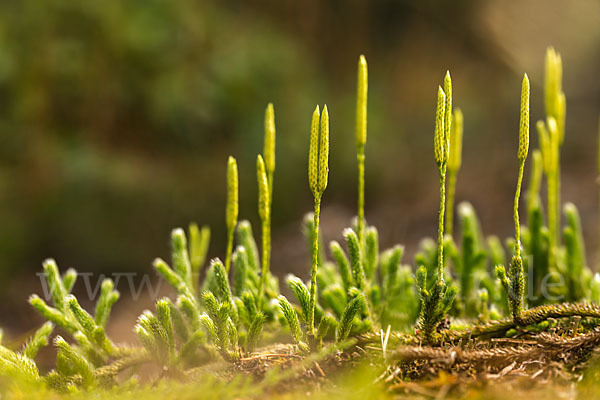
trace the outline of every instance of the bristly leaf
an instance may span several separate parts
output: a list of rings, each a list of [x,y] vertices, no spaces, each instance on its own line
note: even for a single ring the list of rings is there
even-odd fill
[[[206,330],[208,334],[213,342],[214,343],[218,343],[219,339],[214,321],[205,313],[204,313],[199,317],[200,321]]]
[[[70,268],[63,274],[62,281],[63,281],[63,285],[67,293],[70,293],[76,281],[77,277],[77,273],[74,269]]]
[[[379,262],[379,238],[377,229],[374,227],[368,227],[366,234],[366,239],[365,254],[364,256],[365,260],[364,264],[366,277],[371,280],[373,279]]]
[[[233,255],[233,264],[234,268],[233,275],[233,291],[236,296],[240,296],[246,288],[247,273],[248,267],[248,260],[246,250],[243,246],[238,246],[236,250]]]
[[[173,324],[171,316],[171,310],[168,299],[164,298],[158,300],[156,304],[156,309],[157,317],[160,323],[166,334],[169,352],[171,358],[174,354],[175,348],[175,340],[174,335]]]
[[[190,322],[192,327],[194,330],[198,328],[199,314],[199,307],[197,302],[195,298],[187,295],[181,295],[177,297],[177,305],[186,316]]]
[[[153,313],[146,309],[138,318],[138,325],[142,327],[144,331],[151,335],[153,339],[152,345],[156,348],[147,350],[163,365],[168,365],[171,353],[169,337],[167,332],[157,317]],[[138,334],[145,334],[140,330]]]
[[[38,296],[38,295],[34,294],[29,297],[29,303],[46,319],[61,327],[66,330],[70,333],[73,333],[79,329],[76,324],[65,317],[65,316],[62,312],[55,308],[51,307],[43,300]]]
[[[258,313],[258,309],[257,309],[255,297],[253,296],[251,292],[247,291],[242,294],[242,301],[243,303],[247,313],[250,320],[253,320],[257,313]]]
[[[119,299],[120,295],[118,291],[114,290],[114,282],[110,279],[105,279],[102,283],[100,296],[97,302],[94,316],[96,324],[100,326],[105,327],[113,305]]]
[[[54,329],[54,325],[50,322],[46,322],[37,330],[33,336],[25,345],[22,351],[22,354],[31,359],[35,358],[41,348],[47,345],[49,336],[51,335]]]
[[[73,315],[82,328],[83,332],[89,337],[92,337],[96,324],[94,320],[89,313],[82,308],[74,295],[68,295],[65,299],[69,308],[73,314]]]
[[[342,341],[346,339],[350,333],[355,316],[366,308],[366,301],[364,295],[361,293],[348,303],[345,309],[338,327],[338,332],[337,337],[338,341]]]
[[[67,291],[63,284],[62,280],[60,276],[56,262],[52,259],[48,259],[43,262],[43,267],[46,279],[48,285],[48,289],[50,293],[55,307],[59,310],[64,312],[66,309],[65,297],[68,295]]]
[[[248,352],[252,352],[258,344],[265,320],[265,316],[262,312],[258,312],[254,317],[250,326],[248,330],[246,349]]]
[[[310,294],[308,289],[304,283],[301,279],[295,276],[290,274],[287,278],[287,282],[290,289],[300,304],[302,311],[302,315],[304,323],[308,323],[309,319],[310,309]]]
[[[304,336],[300,327],[298,316],[296,312],[285,296],[281,295],[278,298],[279,302],[279,306],[290,328],[290,331],[294,340],[298,344],[304,343]]]
[[[337,322],[335,318],[330,314],[327,313],[322,316],[318,326],[316,338],[320,341],[325,338],[329,331],[333,331],[337,326]]]
[[[218,319],[219,309],[219,305],[217,300],[213,294],[214,293],[208,292],[204,292],[202,296],[203,302],[204,305],[209,315],[213,320],[217,320]]]
[[[54,341],[58,350],[73,366],[77,374],[81,376],[84,385],[87,387],[91,386],[95,384],[95,378],[92,367],[87,360],[75,351],[61,336],[57,336]]]
[[[350,267],[349,262],[345,254],[340,245],[337,241],[332,241],[330,244],[330,250],[333,257],[338,267],[342,281],[345,291],[348,291],[353,284],[352,273]]]
[[[224,302],[232,304],[232,295],[227,275],[225,268],[220,260],[218,258],[211,260],[211,266],[213,269],[218,289],[218,295],[220,299]]]
[[[182,341],[184,342],[188,340],[190,336],[190,333],[183,313],[170,299],[166,298],[168,304],[170,309],[171,320],[172,320],[175,332]]]
[[[421,266],[417,269],[416,274],[416,283],[422,295],[427,293],[427,270],[425,266]]]
[[[173,270],[183,281],[187,286],[192,287],[192,269],[189,257],[186,238],[184,230],[180,228],[177,228],[172,231],[171,237],[172,255]]]
[[[352,229],[348,228],[344,230],[343,234],[347,242],[349,252],[353,278],[354,283],[356,287],[362,290],[366,288],[366,280],[365,271],[364,271],[360,246],[356,233]]]

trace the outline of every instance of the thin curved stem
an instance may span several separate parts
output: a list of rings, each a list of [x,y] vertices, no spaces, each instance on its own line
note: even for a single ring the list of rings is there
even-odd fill
[[[229,273],[231,261],[231,256],[233,248],[233,241],[235,228],[231,229],[229,229],[227,233],[227,244],[226,251],[225,268],[227,273]]]
[[[363,151],[357,154],[358,166],[358,216],[357,214],[358,222],[358,236],[359,242],[362,247],[364,236],[364,192],[365,180],[364,176],[365,172],[365,161],[364,148]]]
[[[456,172],[452,170],[448,170],[448,185],[447,202],[446,225],[445,229],[448,234],[451,235],[453,234],[454,206],[455,191],[456,181]]]
[[[518,208],[519,210],[519,202],[521,190],[523,175],[524,170],[525,160],[520,161],[519,171],[517,185],[515,194],[514,203],[514,212],[515,234],[515,255],[520,257],[520,247],[521,249],[520,240],[520,226]]]
[[[438,279],[443,281],[444,264],[443,253],[444,226],[445,204],[445,192],[446,170],[446,164],[445,162],[440,165],[440,207],[438,227]]]
[[[314,224],[313,222],[314,229],[312,245],[312,262],[311,275],[310,298],[310,311],[307,330],[313,334],[314,334],[315,328],[314,320],[316,304],[317,286],[318,253],[319,233],[320,204],[321,200],[320,196],[315,197],[314,210]]]

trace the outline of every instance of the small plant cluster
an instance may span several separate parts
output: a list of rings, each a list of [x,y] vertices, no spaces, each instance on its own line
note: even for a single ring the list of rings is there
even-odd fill
[[[176,228],[171,235],[171,263],[156,258],[154,268],[175,289],[176,297],[158,299],[154,310],[145,310],[134,327],[141,346],[129,347],[116,344],[107,337],[105,329],[111,309],[120,296],[109,278],[103,282],[93,315],[82,308],[71,292],[78,274],[71,269],[61,276],[54,260],[44,261],[44,271],[51,295],[52,305],[33,294],[30,303],[47,321],[19,352],[0,346],[0,373],[27,381],[43,382],[59,390],[75,390],[100,386],[112,387],[125,377],[132,380],[139,365],[152,364],[160,367],[163,376],[184,379],[197,368],[219,358],[232,363],[239,362],[265,344],[292,340],[298,354],[317,352],[329,343],[341,345],[351,338],[372,341],[375,333],[387,330],[385,344],[392,333],[399,343],[439,345],[449,341],[487,336],[511,336],[519,333],[548,329],[557,318],[577,316],[588,319],[588,326],[595,326],[600,316],[600,275],[593,276],[587,265],[580,219],[574,204],[564,204],[564,227],[560,235],[560,151],[565,135],[565,96],[561,88],[562,68],[560,55],[550,48],[546,56],[545,99],[546,119],[536,124],[541,149],[533,151],[530,178],[526,193],[526,224],[521,223],[519,212],[522,182],[529,149],[529,79],[525,74],[522,81],[517,157],[518,170],[514,206],[515,237],[507,240],[504,246],[496,236],[484,237],[474,208],[466,201],[457,205],[458,235],[454,233],[455,186],[462,159],[463,113],[453,108],[452,75],[448,71],[438,89],[434,131],[434,158],[439,172],[440,200],[437,240],[423,239],[413,265],[403,261],[403,248],[400,244],[381,251],[377,229],[367,223],[364,212],[365,152],[367,137],[367,62],[363,55],[359,58],[356,115],[356,150],[358,165],[358,211],[353,225],[343,231],[344,245],[332,240],[327,251],[320,234],[320,209],[328,183],[330,132],[328,106],[314,108],[310,129],[308,160],[308,183],[314,199],[314,210],[303,221],[311,258],[309,281],[290,275],[284,280],[295,301],[281,294],[278,279],[270,272],[271,216],[274,189],[276,128],[273,105],[269,104],[265,113],[264,153],[257,155],[258,214],[260,218],[260,251],[250,222],[238,220],[238,165],[232,156],[227,162],[226,247],[223,262],[216,257],[205,266],[211,230],[191,224],[187,232]],[[39,349],[47,344],[56,325],[69,337],[54,336],[57,353],[55,369],[43,376],[33,361]],[[544,175],[547,183],[546,211],[539,191]],[[512,257],[507,265],[507,251]]]

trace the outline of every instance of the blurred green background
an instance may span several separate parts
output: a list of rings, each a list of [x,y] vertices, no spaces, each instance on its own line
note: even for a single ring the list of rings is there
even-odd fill
[[[354,150],[354,115],[357,56],[365,53],[369,64],[369,89],[366,216],[379,227],[382,244],[405,243],[410,258],[420,237],[435,234],[438,194],[437,177],[432,148],[436,88],[448,68],[453,72],[454,102],[465,113],[464,158],[457,186],[457,200],[472,200],[481,217],[484,231],[505,236],[511,233],[521,75],[527,71],[532,81],[532,124],[543,115],[542,83],[544,48],[552,44],[563,56],[568,128],[563,153],[563,198],[580,206],[591,257],[597,241],[596,141],[600,96],[600,3],[596,0],[523,0],[515,3],[501,0],[410,1],[324,0],[283,1],[153,0],[138,1],[6,0],[0,2],[0,300],[0,324],[9,328],[29,323],[32,312],[19,315],[31,290],[40,291],[38,273],[44,258],[55,257],[62,270],[72,266],[83,272],[151,272],[151,262],[155,256],[168,257],[169,230],[193,221],[212,226],[211,256],[221,256],[224,248],[224,211],[226,156],[235,155],[240,169],[240,217],[257,223],[255,157],[262,149],[263,112],[267,102],[274,102],[277,128],[277,167],[275,175],[273,269],[281,274],[293,271],[306,277],[307,251],[299,245],[301,217],[312,208],[306,170],[310,117],[315,105],[327,103],[331,117],[331,181],[324,198],[323,221],[326,241],[338,237],[356,211],[356,166]],[[532,128],[532,144],[538,141]]]

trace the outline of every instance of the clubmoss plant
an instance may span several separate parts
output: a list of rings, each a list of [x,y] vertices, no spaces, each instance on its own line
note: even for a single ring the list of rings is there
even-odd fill
[[[317,299],[317,281],[319,237],[319,221],[321,201],[322,196],[327,186],[328,177],[329,137],[329,118],[327,106],[324,107],[322,115],[319,112],[319,107],[317,106],[313,114],[311,128],[308,169],[309,185],[314,197],[314,220],[313,251],[311,273],[310,300],[310,311],[307,323],[312,336],[315,334],[314,316]]]
[[[267,357],[306,358],[280,376],[292,377],[288,372],[307,367],[327,354],[338,352],[338,361],[348,358],[339,352],[384,352],[383,370],[398,361],[384,354],[391,346],[424,343],[433,346],[459,345],[468,341],[479,347],[489,338],[514,337],[522,333],[537,338],[561,336],[560,340],[579,341],[597,333],[600,316],[600,275],[593,276],[587,265],[580,216],[574,204],[565,203],[562,242],[551,239],[550,226],[557,230],[561,223],[549,213],[546,227],[539,193],[543,173],[548,181],[548,204],[559,207],[559,149],[563,139],[565,102],[560,83],[560,56],[549,50],[546,71],[546,121],[537,123],[541,150],[534,150],[531,177],[527,192],[527,219],[520,222],[519,205],[524,168],[529,149],[529,82],[526,74],[522,81],[518,153],[519,169],[514,201],[515,237],[507,239],[506,249],[496,235],[485,237],[474,208],[467,201],[457,205],[456,243],[452,234],[452,214],[455,180],[461,164],[462,113],[452,110],[452,86],[449,72],[438,90],[434,139],[434,154],[440,178],[440,210],[436,240],[423,239],[413,266],[402,261],[404,250],[400,245],[381,250],[378,230],[364,219],[364,150],[366,142],[367,69],[364,57],[359,58],[356,128],[356,141],[359,166],[359,206],[357,222],[343,231],[345,246],[333,240],[329,245],[332,260],[328,260],[319,230],[320,203],[328,182],[329,122],[327,108],[313,112],[309,152],[309,185],[314,197],[314,212],[305,217],[303,225],[310,252],[311,274],[309,282],[290,274],[285,281],[295,300],[293,304],[280,294],[278,279],[270,271],[272,192],[275,166],[275,130],[272,104],[265,111],[265,153],[257,157],[258,209],[262,231],[262,246],[260,254],[249,221],[238,222],[238,182],[236,160],[230,157],[228,163],[225,264],[218,257],[212,260],[202,274],[210,238],[210,229],[191,223],[188,236],[180,227],[171,232],[171,264],[156,258],[154,268],[175,290],[174,299],[162,298],[140,315],[134,328],[139,344],[134,347],[116,344],[105,334],[110,313],[119,296],[111,279],[102,281],[94,311],[89,313],[71,292],[78,276],[73,269],[61,275],[53,259],[43,262],[50,304],[33,294],[29,302],[47,321],[19,351],[0,344],[0,378],[21,391],[23,382],[65,392],[108,389],[122,391],[137,385],[136,376],[139,367],[147,364],[157,371],[151,379],[195,380],[220,359],[236,364],[227,371],[241,370]],[[55,369],[42,375],[34,360],[40,348],[49,343],[55,325],[65,332],[53,340],[57,350]],[[290,339],[281,332],[288,329],[295,346],[288,347],[297,354],[271,354],[277,346],[261,349],[262,344],[272,345]],[[533,271],[533,297],[524,309],[525,267]],[[564,286],[554,279],[552,287],[542,288],[542,282],[548,274],[563,274]],[[574,303],[557,303],[551,298],[541,298],[544,288]],[[271,385],[276,371],[268,371],[259,386]],[[505,269],[507,249],[513,254],[508,273]],[[435,353],[445,350],[416,348]],[[376,368],[379,356],[370,358]]]
[[[368,83],[368,70],[366,58],[362,54],[359,58],[358,67],[356,115],[356,143],[358,167],[358,200],[357,231],[360,242],[362,245],[364,233],[364,212],[365,160],[365,149],[367,137],[367,105]]]
[[[529,146],[529,107],[530,87],[527,75],[525,73],[522,83],[519,134],[519,144],[517,156],[519,163],[519,169],[513,209],[515,229],[515,240],[514,255],[511,261],[509,272],[509,277],[507,277],[504,267],[500,265],[496,267],[496,272],[508,296],[510,304],[510,309],[515,323],[520,324],[522,320],[521,315],[524,304],[525,280],[521,255],[521,243],[519,213],[519,203],[524,167],[528,152]]]
[[[265,164],[261,155],[258,155],[257,160],[258,201],[258,210],[262,228],[262,263],[258,299],[262,304],[265,284],[269,271],[270,247],[270,190],[270,186],[266,171]]]
[[[238,218],[239,207],[238,198],[238,171],[236,159],[230,156],[228,160],[227,177],[227,199],[226,216],[227,238],[227,243],[225,265],[226,271],[229,273],[231,261],[231,256],[233,248],[233,238]]]
[[[264,294],[264,290],[269,273],[271,246],[271,215],[272,205],[273,179],[275,168],[275,130],[274,111],[272,103],[269,103],[265,112],[265,116],[264,155],[264,159],[260,154],[257,158],[257,174],[259,205],[259,216],[261,220],[262,230],[262,260],[261,275],[258,298],[259,301],[262,305]]]
[[[440,178],[440,208],[438,226],[437,259],[437,276],[432,286],[428,290],[427,275],[427,268],[421,265],[417,271],[417,284],[421,298],[421,310],[419,318],[419,331],[423,340],[428,343],[434,342],[436,338],[436,330],[439,324],[445,317],[450,308],[457,293],[456,286],[448,287],[444,280],[444,224],[446,176],[450,147],[450,131],[452,108],[452,85],[449,70],[444,77],[444,89],[438,87],[434,141],[434,154]]]
[[[37,365],[34,360],[40,349],[44,347],[48,344],[50,335],[54,332],[54,324],[47,322],[41,326],[25,344],[21,350],[17,352],[10,349],[0,344],[0,375],[13,379],[15,384],[21,381],[27,383],[39,383],[40,379],[40,373]]]
[[[443,251],[444,224],[446,179],[447,163],[449,159],[450,131],[452,108],[452,87],[450,74],[448,70],[444,79],[444,89],[438,86],[438,102],[436,114],[435,139],[435,159],[438,167],[440,182],[440,207],[438,227],[438,250],[437,254],[438,276],[438,280],[443,281],[444,264]]]
[[[463,115],[461,110],[458,107],[454,112],[451,126],[449,150],[449,156],[447,164],[448,185],[447,206],[446,227],[446,231],[449,235],[453,235],[454,219],[454,204],[456,185],[456,178],[462,162],[462,147],[463,125]]]
[[[95,317],[93,317],[82,308],[76,298],[69,294],[75,282],[76,276],[74,271],[70,270],[61,278],[55,260],[49,259],[44,262],[44,272],[54,307],[49,306],[43,299],[36,295],[32,295],[29,300],[30,304],[44,317],[70,334],[77,340],[83,351],[95,359],[98,363],[102,363],[119,353],[116,347],[106,336],[105,327],[112,307],[119,297],[119,293],[113,289],[114,285],[111,279],[105,279],[102,284],[100,296],[97,302]]]
[[[551,47],[546,50],[544,84],[544,94],[546,117],[546,121],[538,121],[537,128],[540,139],[540,146],[544,160],[544,170],[547,181],[547,218],[550,237],[549,262],[551,268],[556,267],[557,248],[560,244],[560,189],[560,149],[564,141],[566,109],[566,98],[562,88],[562,60],[560,54]]]

